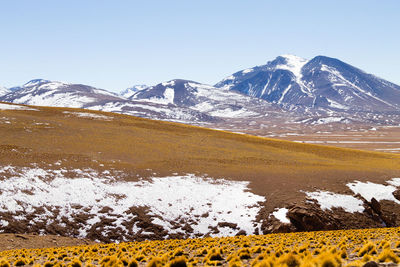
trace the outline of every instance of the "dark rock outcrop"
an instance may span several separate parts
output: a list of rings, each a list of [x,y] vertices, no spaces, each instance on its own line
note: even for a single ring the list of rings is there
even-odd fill
[[[398,189],[392,193],[394,197],[398,200],[400,200],[400,189]]]
[[[374,198],[372,198],[370,204],[370,205],[374,212],[375,211],[378,215],[382,215],[382,212],[380,203]]]
[[[330,230],[340,229],[340,221],[331,214],[327,213],[316,207],[312,206],[295,206],[290,208],[287,214],[287,216],[295,228],[299,231],[307,231]]]

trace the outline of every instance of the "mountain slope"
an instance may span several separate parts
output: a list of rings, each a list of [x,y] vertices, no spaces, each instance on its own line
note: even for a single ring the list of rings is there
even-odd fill
[[[21,87],[16,87],[9,93],[0,98],[3,101],[21,104],[26,104],[44,106],[69,107],[76,107],[81,108],[90,103],[100,103],[105,101],[118,100],[122,99],[107,91],[84,85],[78,84],[71,84],[60,82],[37,79],[28,82]]]
[[[391,213],[400,213],[400,203],[393,194],[400,184],[397,178],[400,174],[400,156],[296,143],[231,133],[167,122],[148,120],[124,115],[79,109],[31,107],[0,103],[0,175],[1,199],[0,214],[0,232],[35,232],[88,238],[105,242],[149,239],[231,235],[242,233],[266,233],[276,231],[336,229],[354,227],[379,227],[385,225],[400,225],[400,219]],[[378,215],[368,208],[373,196],[381,203],[382,209]]]
[[[360,111],[379,112],[398,111],[400,107],[400,86],[394,84],[367,73],[337,59],[322,56],[318,56],[310,60],[306,60],[292,55],[280,56],[264,65],[237,72],[218,83],[214,86],[225,88],[248,95],[264,99],[290,109],[297,108],[302,109],[313,108],[322,110],[345,111]]]

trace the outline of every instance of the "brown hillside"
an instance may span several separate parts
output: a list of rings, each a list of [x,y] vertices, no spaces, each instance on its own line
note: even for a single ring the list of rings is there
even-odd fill
[[[116,114],[90,111],[90,113],[113,117],[110,121],[99,119],[76,117],[63,111],[88,113],[88,110],[40,107],[34,107],[40,111],[0,110],[0,116],[10,118],[11,124],[0,124],[1,164],[26,165],[34,162],[40,164],[67,158],[66,164],[87,167],[93,165],[92,160],[97,160],[109,166],[129,172],[130,180],[137,176],[147,176],[155,173],[162,176],[174,173],[196,173],[229,179],[251,181],[251,188],[256,194],[265,195],[285,191],[294,193],[318,185],[318,188],[335,189],[331,187],[344,185],[345,181],[365,180],[381,182],[400,174],[400,156],[391,154],[369,152],[308,144],[303,144],[213,130],[174,123],[157,121]],[[15,151],[23,151],[23,156]]]
[[[400,155],[355,150],[307,144],[264,138],[184,125],[176,123],[157,121],[110,113],[64,108],[32,107],[37,110],[0,110],[0,165],[30,166],[34,163],[47,168],[56,161],[62,161],[62,167],[94,168],[98,170],[113,169],[122,170],[125,175],[120,178],[135,181],[140,177],[161,176],[190,173],[233,180],[250,181],[249,189],[256,194],[267,197],[266,211],[271,212],[274,208],[304,201],[303,191],[321,189],[341,193],[352,193],[344,184],[356,180],[377,182],[381,183],[400,175]],[[76,112],[108,116],[100,119],[77,116]]]

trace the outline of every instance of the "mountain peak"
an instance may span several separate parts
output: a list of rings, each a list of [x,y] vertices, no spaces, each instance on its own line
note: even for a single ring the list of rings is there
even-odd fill
[[[34,79],[32,80],[31,80],[24,84],[23,87],[30,87],[38,85],[42,83],[46,83],[51,81],[43,79]]]
[[[276,69],[283,69],[291,71],[296,77],[300,76],[302,67],[308,62],[308,60],[297,56],[295,55],[286,54],[278,57],[276,58],[282,58],[286,61],[285,62],[284,64],[278,64],[276,67]]]
[[[176,84],[194,83],[199,83],[194,81],[183,79],[175,79],[165,82],[160,83],[164,86],[174,86]]]
[[[119,95],[124,97],[128,98],[132,96],[137,92],[145,89],[149,87],[149,86],[143,84],[139,84],[128,88],[122,91],[121,91]]]
[[[288,60],[289,61],[307,61],[307,59],[303,58],[293,54],[285,54],[281,55],[278,57],[282,57]]]

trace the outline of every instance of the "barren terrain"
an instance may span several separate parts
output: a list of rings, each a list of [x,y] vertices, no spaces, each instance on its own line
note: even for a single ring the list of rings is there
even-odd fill
[[[8,250],[21,249],[34,249],[54,247],[71,246],[94,244],[95,242],[89,240],[66,237],[61,236],[49,235],[42,236],[31,234],[0,234],[0,251]]]
[[[2,196],[0,231],[11,233],[39,233],[86,238],[104,242],[167,238],[218,236],[289,231],[391,226],[399,225],[400,219],[396,215],[400,209],[397,191],[400,174],[400,155],[386,153],[362,151],[258,137],[167,122],[155,121],[117,114],[66,108],[28,107],[3,103],[0,112],[0,182],[3,189]]]

